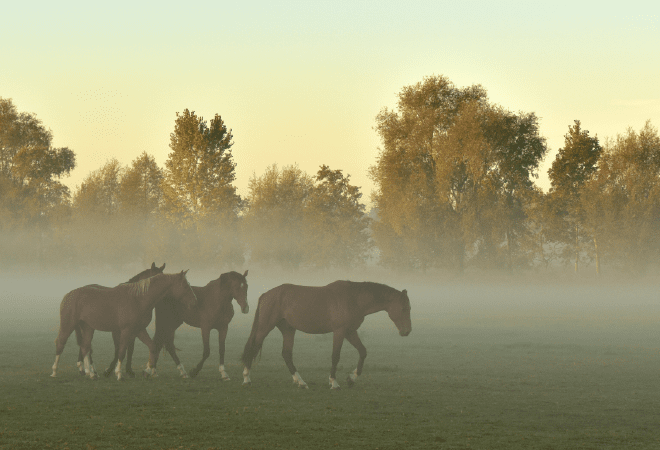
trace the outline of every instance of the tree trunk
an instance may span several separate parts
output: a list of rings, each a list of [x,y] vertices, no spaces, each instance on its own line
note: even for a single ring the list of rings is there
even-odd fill
[[[595,236],[593,240],[594,242],[595,253],[596,259],[596,267],[597,275],[599,278],[600,274],[600,262],[598,250],[597,241],[596,237]]]
[[[576,237],[575,246],[575,272],[577,275],[578,271],[579,251],[579,237],[578,233],[579,229],[577,223],[575,226]]]

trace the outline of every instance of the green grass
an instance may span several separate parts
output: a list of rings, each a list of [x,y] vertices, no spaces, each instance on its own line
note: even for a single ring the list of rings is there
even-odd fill
[[[329,336],[297,335],[293,359],[310,390],[295,388],[280,355],[281,337],[276,329],[266,340],[261,359],[252,370],[252,387],[243,387],[239,359],[253,316],[237,316],[229,329],[226,366],[232,381],[221,383],[218,369],[216,333],[211,334],[211,356],[197,379],[181,379],[169,356],[161,356],[157,379],[134,378],[121,383],[113,377],[94,381],[80,377],[76,370],[77,347],[73,335],[65,348],[57,379],[50,378],[57,323],[50,316],[27,326],[4,327],[0,334],[0,449],[99,449],[112,448],[143,449],[318,448],[361,449],[469,448],[488,449],[660,448],[660,336],[655,306],[642,306],[625,314],[613,308],[597,309],[598,313],[562,306],[551,311],[523,308],[501,309],[494,304],[466,311],[453,305],[442,313],[416,311],[411,336],[402,339],[384,313],[369,317],[360,332],[369,353],[363,374],[354,388],[331,391],[327,383],[332,342]],[[201,338],[196,330],[182,329],[176,336],[182,362],[190,370],[201,357]],[[109,333],[97,333],[93,342],[97,369],[104,369],[113,354]],[[345,342],[339,373],[340,385],[355,366],[358,353]],[[148,356],[143,344],[136,343],[135,368],[142,368]]]

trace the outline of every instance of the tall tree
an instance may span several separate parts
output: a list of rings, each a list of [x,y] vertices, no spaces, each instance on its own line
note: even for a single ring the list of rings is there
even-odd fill
[[[277,264],[286,268],[298,268],[305,260],[305,212],[313,186],[313,179],[295,165],[283,167],[281,170],[274,164],[267,168],[266,172],[259,178],[254,173],[249,182],[249,192],[247,200],[248,208],[244,217],[245,237],[252,261],[264,264]]]
[[[570,254],[574,255],[575,272],[578,271],[580,256],[581,243],[593,240],[594,236],[588,236],[582,225],[584,221],[584,211],[580,198],[585,183],[592,179],[598,168],[598,162],[602,154],[602,150],[597,137],[590,137],[588,131],[581,128],[580,120],[575,120],[574,125],[569,127],[569,131],[565,136],[565,145],[558,152],[548,173],[551,184],[548,201],[554,206],[551,207],[560,220],[551,230],[554,240],[564,243],[564,258],[568,259]]]
[[[157,259],[165,254],[169,228],[160,215],[163,196],[162,189],[163,171],[158,166],[153,156],[144,152],[133,161],[130,166],[124,170],[119,182],[119,197],[122,220],[131,231],[125,238],[132,240],[131,251],[143,261]]]
[[[90,173],[78,187],[73,196],[73,229],[76,236],[73,245],[76,249],[76,259],[87,264],[106,263],[119,264],[131,261],[133,256],[130,239],[126,239],[132,230],[120,214],[121,209],[120,196],[120,183],[124,170],[118,160],[113,158],[105,163],[102,167]]]
[[[585,221],[600,238],[597,245],[615,263],[637,272],[642,272],[651,264],[656,264],[660,255],[660,186],[660,136],[649,120],[638,133],[631,129],[607,143],[596,176],[587,184],[588,192],[593,192],[593,198],[582,197],[582,202],[585,213]]]
[[[170,222],[176,225],[179,239],[177,250],[200,260],[220,260],[230,264],[242,261],[243,248],[238,238],[237,220],[241,205],[241,199],[232,183],[235,178],[235,164],[232,157],[232,135],[218,113],[209,123],[186,108],[181,114],[177,113],[174,130],[170,136],[170,153],[165,165],[163,184],[163,211]]]
[[[224,210],[237,208],[240,200],[232,183],[235,179],[235,164],[232,157],[233,136],[217,113],[209,124],[200,116],[186,109],[181,114],[177,113],[174,130],[170,136],[170,153],[165,165],[163,188],[166,211],[174,218],[194,223],[198,218]]]
[[[70,194],[68,188],[60,183],[59,179],[70,174],[75,166],[75,153],[67,148],[52,148],[52,134],[33,114],[19,113],[10,99],[0,98],[0,229],[9,230],[23,234],[34,232],[38,236],[31,236],[24,242],[26,248],[31,246],[30,241],[37,243],[36,257],[39,261],[43,260],[54,224],[68,214]],[[9,251],[20,255],[22,252]]]
[[[358,187],[350,184],[350,175],[344,176],[341,170],[331,170],[327,165],[322,165],[316,175],[313,186],[309,193],[309,198],[304,216],[305,232],[305,259],[307,263],[321,268],[336,267],[350,268],[365,262],[371,247],[369,232],[370,219],[365,214],[366,206],[360,202],[362,195]]]
[[[445,232],[449,214],[447,201],[438,201],[437,165],[436,158],[438,141],[445,136],[453,124],[462,106],[469,102],[486,102],[486,92],[479,86],[458,89],[444,76],[432,76],[412,86],[404,87],[399,95],[398,111],[383,109],[376,118],[376,129],[381,138],[383,146],[378,157],[376,165],[371,168],[370,175],[376,185],[373,200],[379,219],[374,225],[374,236],[380,252],[381,264],[408,267],[426,267],[434,265],[463,265],[463,249],[457,239]],[[460,174],[456,174],[455,186],[462,187]],[[460,173],[463,167],[450,167]]]
[[[399,97],[399,112],[383,111],[377,118],[377,128],[384,146],[370,174],[378,186],[374,199],[380,220],[374,225],[375,238],[384,263],[423,267],[434,265],[451,266],[462,270],[467,259],[480,266],[518,266],[519,238],[524,231],[524,200],[533,190],[533,178],[540,162],[547,150],[544,139],[538,134],[538,121],[534,114],[515,114],[488,103],[485,91],[479,85],[457,90],[445,77],[431,77],[414,86],[404,88]]]

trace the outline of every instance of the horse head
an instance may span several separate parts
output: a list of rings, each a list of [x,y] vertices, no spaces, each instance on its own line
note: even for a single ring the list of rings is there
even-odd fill
[[[221,285],[231,293],[231,297],[236,300],[240,307],[243,314],[247,314],[249,311],[249,306],[247,300],[247,294],[248,286],[246,278],[248,271],[247,269],[243,275],[242,274],[235,272],[228,273],[220,275]]]
[[[390,318],[396,326],[401,336],[408,336],[412,329],[410,314],[411,307],[410,306],[410,302],[407,294],[407,290],[404,290],[400,292],[395,290],[392,294],[387,307],[386,310]]]

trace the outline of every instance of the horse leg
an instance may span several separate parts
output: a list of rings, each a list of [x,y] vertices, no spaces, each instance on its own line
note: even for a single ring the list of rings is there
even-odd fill
[[[79,352],[77,364],[77,367],[81,376],[85,376],[85,372],[84,369],[83,364],[84,355],[83,355],[81,346],[82,342],[82,336],[80,328],[80,326],[76,326],[75,329],[76,339],[77,343],[79,346]]]
[[[244,363],[243,377],[244,377],[243,385],[246,386],[251,384],[251,380],[249,375],[252,363],[262,348],[263,342],[268,334],[275,328],[275,324],[269,322],[263,323],[253,324],[253,328],[245,348],[242,359]],[[255,325],[257,329],[255,332]]]
[[[149,358],[146,369],[144,369],[143,373],[143,377],[147,378],[151,376],[157,376],[156,367],[160,352],[163,347],[163,341],[162,336],[159,336],[156,331],[150,350]]]
[[[123,361],[124,361],[129,343],[135,337],[132,334],[130,329],[123,329],[120,333],[119,341],[118,354],[118,360],[117,365],[115,369],[115,373],[118,381],[123,381],[121,369]]]
[[[85,374],[91,378],[89,379],[95,379],[97,376],[96,372],[91,361],[91,343],[94,333],[94,329],[87,325],[83,322],[80,326],[81,338],[80,348],[83,358]]]
[[[329,379],[331,389],[339,389],[340,387],[336,380],[336,373],[338,362],[339,364],[341,350],[345,336],[345,332],[342,330],[338,330],[333,333],[333,343],[332,362],[331,373]]]
[[[209,343],[210,333],[210,327],[203,325],[202,324],[201,331],[203,343],[203,353],[201,361],[198,364],[191,372],[190,375],[192,378],[196,377],[199,372],[202,368],[205,361],[210,355],[210,347]]]
[[[71,324],[67,323],[66,319],[63,324],[61,319],[61,323],[57,338],[55,340],[56,348],[56,352],[55,361],[52,367],[53,373],[52,371],[51,377],[56,377],[56,375],[60,357],[63,351],[65,345],[69,337],[74,330],[75,327]]]
[[[189,378],[189,377],[183,365],[178,357],[176,353],[176,348],[174,344],[174,332],[165,343],[165,347],[175,363],[176,366],[179,371],[182,378]]]
[[[308,386],[301,377],[296,368],[293,362],[293,346],[296,329],[289,325],[286,321],[282,320],[276,325],[281,332],[283,337],[282,356],[293,378],[293,383],[298,385],[301,388],[308,388]]]
[[[104,376],[108,378],[115,368],[118,361],[119,342],[120,336],[120,331],[112,331],[112,336],[114,344],[114,351],[115,349],[114,358],[108,368],[104,372]]]
[[[228,375],[225,370],[224,364],[225,348],[225,342],[227,334],[228,328],[228,324],[223,324],[218,330],[219,352],[219,371],[221,375],[223,381],[230,381],[230,377]]]
[[[127,349],[125,368],[126,375],[131,378],[135,378],[135,374],[132,370],[132,360],[134,349],[135,343],[135,339],[131,339],[128,344]]]
[[[157,376],[155,368],[155,361],[153,367],[151,364],[153,358],[152,358],[156,345],[149,335],[145,328],[143,328],[137,333],[136,337],[146,345],[149,350],[149,359],[147,364],[147,368],[143,371],[143,376]],[[135,374],[131,369],[132,359],[135,342],[135,337],[129,340],[127,348],[126,368],[126,372],[129,377],[134,378]]]
[[[358,377],[362,372],[364,362],[367,355],[366,349],[362,343],[357,333],[357,330],[349,332],[346,336],[346,340],[352,345],[356,348],[359,354],[359,358],[357,366],[353,373],[349,374],[346,381],[349,387],[353,386]]]

